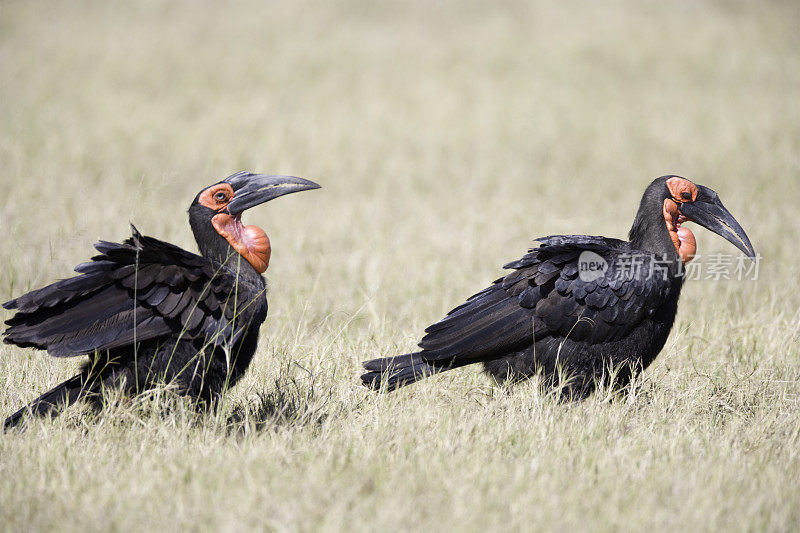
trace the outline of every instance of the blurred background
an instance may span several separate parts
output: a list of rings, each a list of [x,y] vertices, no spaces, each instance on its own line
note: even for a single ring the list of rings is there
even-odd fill
[[[90,241],[124,238],[132,221],[144,232],[190,248],[194,247],[184,212],[199,189],[238,170],[297,175],[319,181],[323,191],[281,200],[247,214],[246,221],[263,226],[273,239],[273,313],[291,313],[303,303],[321,320],[331,313],[399,319],[410,341],[425,324],[496,276],[500,265],[519,256],[538,235],[582,233],[625,237],[645,185],[656,176],[674,172],[716,189],[765,257],[762,274],[788,281],[798,272],[792,255],[800,230],[796,213],[800,190],[800,35],[800,5],[794,2],[598,2],[485,4],[480,2],[237,2],[35,3],[13,1],[0,4],[0,96],[1,224],[5,231],[0,291],[2,298],[62,275],[88,254]],[[699,254],[735,249],[698,228]]]
[[[297,175],[319,182],[323,190],[283,198],[245,214],[245,222],[263,227],[272,239],[270,314],[253,369],[236,391],[242,398],[264,387],[283,360],[294,360],[346,394],[360,394],[355,378],[360,360],[412,349],[423,328],[501,274],[500,265],[520,257],[537,236],[576,233],[626,237],[644,187],[659,174],[679,174],[715,189],[763,256],[758,282],[693,282],[684,292],[676,332],[702,341],[693,357],[673,347],[670,367],[725,368],[730,361],[764,360],[797,391],[800,272],[796,257],[800,226],[800,3],[791,1],[424,2],[247,2],[72,2],[3,0],[0,13],[0,300],[63,277],[91,254],[93,241],[125,239],[131,221],[144,233],[195,250],[185,212],[198,190],[238,170]],[[0,404],[5,412],[72,370],[37,353],[5,347],[0,360]],[[737,253],[729,243],[697,227],[698,253]]]

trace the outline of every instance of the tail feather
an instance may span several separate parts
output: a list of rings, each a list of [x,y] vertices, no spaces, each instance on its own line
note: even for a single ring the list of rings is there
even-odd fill
[[[418,353],[411,353],[398,356],[370,360],[363,363],[364,368],[368,371],[360,377],[364,385],[375,390],[379,390],[385,381],[387,392],[413,383],[431,375],[451,369],[462,365],[456,364],[442,365],[438,360],[436,365],[428,361]]]
[[[414,353],[375,359],[363,362],[363,365],[365,369],[371,372],[384,372],[388,370],[404,368],[416,364],[414,363],[424,362],[420,356]]]
[[[10,429],[20,424],[27,413],[36,416],[45,416],[51,412],[65,408],[83,397],[87,393],[84,389],[84,374],[79,374],[67,380],[39,397],[7,418],[4,423],[4,429]]]

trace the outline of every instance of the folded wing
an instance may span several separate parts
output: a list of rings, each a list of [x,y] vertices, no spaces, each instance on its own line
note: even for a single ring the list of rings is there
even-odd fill
[[[504,266],[513,271],[450,312],[447,317],[426,329],[426,335],[419,344],[423,351],[417,354],[432,364],[449,364],[493,359],[530,346],[534,341],[549,336],[596,344],[621,338],[646,317],[653,314],[667,297],[670,285],[657,275],[647,275],[653,265],[652,255],[631,249],[627,242],[602,237],[580,236],[554,236],[540,239],[541,246],[532,249],[523,258]],[[608,263],[608,269],[596,279],[583,279],[579,272],[582,252],[592,252]]]
[[[102,241],[95,246],[100,254],[75,269],[79,275],[52,284],[5,303],[2,307],[18,310],[14,317],[6,321],[5,342],[21,346],[45,349],[55,357],[67,357],[116,348],[161,337],[179,335],[183,338],[201,338],[219,345],[234,342],[242,331],[250,302],[237,301],[237,277],[217,268],[207,259],[160,240],[143,236],[133,227],[133,236],[121,244]]]

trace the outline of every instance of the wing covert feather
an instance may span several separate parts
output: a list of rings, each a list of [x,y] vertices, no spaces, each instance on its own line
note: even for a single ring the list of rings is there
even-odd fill
[[[226,344],[233,341],[243,328],[232,329],[229,321],[245,322],[250,318],[246,302],[239,302],[240,308],[236,309],[234,303],[244,299],[242,294],[232,295],[236,288],[236,277],[202,257],[165,242],[139,234],[134,227],[132,237],[120,244],[102,241],[95,246],[100,254],[75,268],[79,275],[30,292],[4,304],[5,308],[18,310],[7,322],[4,342],[48,350],[51,355],[65,357],[114,348],[151,339],[180,333],[183,338],[203,338],[216,344]]]
[[[539,240],[542,244],[518,260],[505,265],[511,272],[451,311],[444,319],[428,327],[419,347],[423,350],[420,355],[429,361],[460,359],[488,360],[528,346],[534,341],[545,337],[568,338],[593,344],[621,338],[646,317],[652,315],[666,299],[668,283],[655,277],[635,276],[625,279],[620,273],[622,256],[633,256],[647,268],[652,260],[651,254],[631,249],[629,243],[620,240],[589,236],[551,236]],[[602,256],[610,264],[605,274],[593,280],[583,280],[579,274],[579,256],[586,250]]]

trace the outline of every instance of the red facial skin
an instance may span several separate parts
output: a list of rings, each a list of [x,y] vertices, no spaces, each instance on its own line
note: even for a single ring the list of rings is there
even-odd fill
[[[690,220],[680,214],[679,204],[684,202],[695,201],[699,192],[697,186],[684,178],[675,177],[667,179],[666,183],[672,197],[664,200],[663,212],[667,228],[672,241],[681,260],[685,264],[692,260],[696,252],[696,240],[692,232],[688,228],[680,227],[682,223]],[[684,198],[684,192],[689,197]]]

